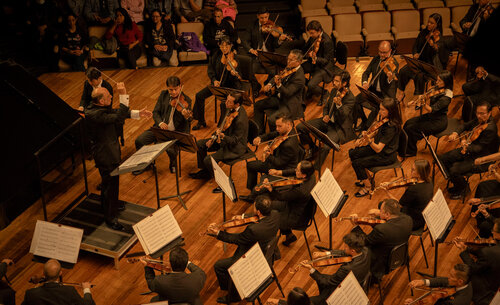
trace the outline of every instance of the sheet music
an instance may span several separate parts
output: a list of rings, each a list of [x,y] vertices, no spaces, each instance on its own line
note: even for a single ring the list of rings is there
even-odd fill
[[[273,274],[258,243],[257,243],[251,248],[236,262],[228,269],[228,271],[235,285],[242,300],[243,299],[249,296],[258,289],[260,285],[268,279]]]
[[[352,271],[347,275],[347,276],[329,297],[325,302],[329,305],[343,305],[347,304],[352,305],[364,305],[369,304],[369,300],[366,294],[357,280]]]
[[[326,168],[318,182],[312,190],[311,194],[326,217],[329,217],[336,208],[340,201],[344,193],[340,186],[331,173],[330,169]]]
[[[231,180],[224,172],[211,156],[211,160],[214,171],[214,175],[216,183],[220,186],[223,192],[228,196],[231,201],[235,201],[236,199],[236,194],[232,183]]]
[[[135,153],[119,166],[119,169],[122,170],[135,167],[141,164],[148,164],[152,162],[156,157],[156,156],[170,145],[172,141],[165,142],[151,145],[146,145],[142,147]]]
[[[135,232],[146,254],[151,254],[159,250],[172,241],[180,236],[182,232],[169,206],[167,205],[154,212],[152,215],[148,216],[133,226]]]
[[[489,305],[500,305],[500,289],[499,289],[492,300]]]
[[[75,264],[77,261],[81,242],[83,234],[83,229],[76,228],[39,220],[38,219],[30,248],[30,253],[39,256],[56,259],[62,261]]]
[[[422,213],[424,217],[426,223],[428,227],[433,240],[440,238],[448,226],[452,219],[452,215],[445,198],[441,189],[439,189],[436,193]]]

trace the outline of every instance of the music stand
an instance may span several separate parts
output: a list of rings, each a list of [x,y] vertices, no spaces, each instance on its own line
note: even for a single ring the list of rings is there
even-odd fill
[[[374,107],[378,109],[383,101],[383,100],[374,93],[370,91],[365,89],[362,87],[358,85],[355,86],[359,89],[360,93],[365,100]]]
[[[238,198],[234,184],[234,183],[231,177],[227,176],[214,159],[210,157],[214,172],[214,178],[216,182],[221,189],[222,200],[223,206],[223,221],[226,222],[226,199],[225,201],[226,195],[231,201],[236,202]]]
[[[246,105],[252,105],[252,100],[246,91],[242,90],[224,87],[218,87],[211,85],[207,86],[211,92],[215,97],[215,98],[220,100],[223,101],[225,100],[227,96],[236,93],[241,94],[242,98],[242,103]],[[217,110],[215,110],[215,116],[217,116]]]
[[[457,49],[457,57],[455,66],[454,73],[455,74],[458,68],[458,62],[460,54],[463,53],[466,47],[466,43],[467,43],[470,37],[467,35],[463,33],[452,30],[456,45]],[[468,69],[468,63],[467,65],[467,71]]]
[[[263,66],[267,69],[273,69],[275,70],[275,74],[278,74],[280,69],[285,68],[287,65],[287,56],[280,54],[271,52],[261,51],[259,49],[257,57]]]
[[[319,141],[320,145],[326,145],[335,150],[336,151],[340,151],[340,146],[329,138],[326,134],[322,132],[318,129],[307,122],[303,119],[299,119],[304,125],[309,132]],[[320,155],[318,153],[318,156],[316,162],[319,164]],[[318,167],[318,174],[320,174],[321,167],[322,166]]]
[[[432,180],[434,185],[435,175],[435,165],[437,164],[440,171],[445,179],[445,180],[449,180],[449,176],[440,160],[428,139],[422,131],[422,135],[424,139],[425,140],[433,159],[432,174]]]
[[[424,62],[417,59],[414,59],[404,55],[402,55],[405,60],[407,64],[416,74],[420,73],[424,74],[424,76],[427,80],[432,79],[430,80],[436,81],[439,73],[438,69],[434,66],[430,64]]]
[[[151,129],[157,140],[157,142],[161,142],[168,141],[174,139],[176,145],[175,148],[178,154],[181,148],[186,151],[195,153],[198,149],[196,143],[196,139],[193,135],[176,131],[165,130],[160,128],[152,127]],[[167,200],[173,198],[177,198],[183,207],[183,208],[187,210],[187,206],[181,196],[191,192],[191,190],[188,190],[181,193],[180,191],[179,180],[180,170],[179,162],[176,162],[176,171],[175,175],[176,181],[176,193],[177,194],[159,198],[159,200]],[[159,197],[158,189],[157,174],[155,169],[155,176],[157,191],[157,196]]]

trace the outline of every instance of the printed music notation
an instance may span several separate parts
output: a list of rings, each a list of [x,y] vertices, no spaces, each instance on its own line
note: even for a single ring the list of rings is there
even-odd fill
[[[141,164],[148,164],[152,162],[156,157],[172,143],[172,141],[167,141],[169,142],[164,142],[156,144],[150,145],[146,145],[142,147],[125,161],[119,166],[119,171],[124,173],[128,169],[134,168]]]
[[[329,297],[325,302],[329,305],[343,305],[347,304],[354,305],[365,305],[369,304],[369,300],[352,271],[347,275],[347,276]]]
[[[38,256],[55,259],[73,264],[77,262],[81,242],[83,234],[83,229],[75,228],[44,221],[38,219],[30,248],[30,252]]]
[[[214,171],[214,176],[216,183],[220,186],[222,190],[228,197],[231,201],[235,201],[236,199],[236,193],[232,184],[230,177],[229,178],[211,156],[211,160]]]
[[[438,189],[434,196],[429,203],[422,213],[431,235],[434,240],[440,238],[452,220],[452,215],[445,198],[441,189]]]
[[[311,192],[311,194],[326,217],[329,217],[331,214],[337,207],[344,193],[340,186],[333,176],[330,170],[327,168],[323,173],[320,179]]]

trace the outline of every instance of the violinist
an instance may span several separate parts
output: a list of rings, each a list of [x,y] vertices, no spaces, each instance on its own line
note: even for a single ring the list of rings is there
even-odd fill
[[[470,267],[471,275],[471,280],[473,291],[472,299],[475,305],[489,305],[500,285],[500,277],[498,276],[500,273],[500,244],[497,242],[500,241],[500,220],[498,217],[494,223],[492,233],[497,245],[482,247],[476,250],[467,247],[459,239],[453,240],[456,247],[461,250],[460,256],[463,262]],[[471,255],[475,255],[476,259],[472,259]]]
[[[380,211],[379,218],[386,222],[375,225],[370,233],[366,234],[356,222],[351,220],[355,226],[351,232],[359,233],[366,236],[365,241],[366,245],[371,251],[371,263],[370,267],[372,275],[379,278],[388,272],[387,268],[390,252],[394,247],[403,243],[408,242],[412,229],[412,219],[407,215],[401,213],[399,203],[393,199],[385,199],[379,203]],[[351,217],[358,217],[354,213]]]
[[[172,271],[166,274],[156,275],[154,269],[148,266],[146,261],[141,259],[145,272],[145,276],[148,287],[152,292],[158,293],[158,295],[152,298],[150,302],[167,301],[170,303],[185,303],[199,305],[203,304],[200,298],[200,292],[203,288],[206,280],[206,274],[202,269],[190,261],[186,250],[179,246],[171,250],[169,254],[169,260]],[[191,273],[185,272],[186,267]]]
[[[464,33],[466,33],[471,37],[475,35],[478,31],[479,27],[483,25],[486,19],[490,16],[493,9],[495,9],[491,5],[491,0],[479,0],[470,6],[465,16],[461,19],[459,23]]]
[[[192,115],[191,110],[191,100],[182,90],[182,85],[180,79],[176,76],[169,76],[166,81],[167,90],[163,90],[158,97],[153,113],[154,124],[153,127],[186,133],[190,133],[190,124],[189,120]],[[152,130],[148,129],[136,138],[135,142],[136,150],[139,150],[142,146],[151,144],[156,142],[156,137]],[[169,170],[174,174],[176,167],[178,149],[173,145],[166,150],[170,160]],[[144,170],[132,172],[137,175],[143,172]]]
[[[255,187],[253,191],[259,194],[268,193],[272,200],[272,208],[280,212],[280,233],[287,238],[281,243],[287,247],[298,239],[292,232],[291,228],[297,226],[306,224],[309,219],[305,214],[306,208],[311,197],[310,193],[316,183],[316,178],[314,174],[314,168],[310,161],[301,161],[295,169],[291,169],[279,170],[273,169],[269,171],[269,175],[278,176],[293,177],[293,179],[285,182],[289,182],[289,186],[277,187],[273,187],[273,182],[269,182],[270,178],[264,178],[263,183]]]
[[[7,259],[3,259],[0,263],[0,304],[9,305],[15,305],[15,291],[9,286],[9,282],[6,277],[7,271],[8,266],[10,266],[14,264],[13,260],[9,259],[5,258]],[[2,281],[5,277],[6,281]]]
[[[492,105],[500,105],[500,77],[492,74],[485,70],[485,67],[480,66],[475,69],[476,78],[463,84],[462,87],[464,93],[472,102],[476,106],[479,102],[484,101],[488,101]],[[463,115],[463,119],[468,120],[465,113]]]
[[[276,131],[270,132],[257,137],[253,141],[253,145],[258,146],[263,142],[267,142],[267,145],[265,146],[263,156],[264,160],[251,161],[247,163],[247,187],[250,191],[256,186],[258,173],[267,173],[272,169],[294,169],[299,161],[299,143],[295,132],[294,132],[292,119],[287,115],[282,113],[277,116],[276,123]],[[251,196],[240,196],[239,199],[249,202],[253,202],[254,198]]]
[[[219,260],[215,263],[214,268],[220,288],[220,289],[228,292],[228,294],[217,299],[218,303],[228,304],[232,302],[238,302],[240,298],[235,288],[234,284],[230,284],[231,278],[227,270],[231,266],[256,243],[259,243],[261,249],[266,249],[266,247],[276,236],[279,226],[279,222],[280,216],[278,212],[272,209],[270,199],[266,196],[258,196],[253,206],[254,213],[261,218],[259,222],[250,224],[246,227],[244,231],[240,233],[229,233],[220,230],[216,224],[211,224],[208,229],[209,233],[214,236],[219,240],[228,243],[234,244],[238,246],[232,257]],[[276,246],[275,255],[279,255],[279,251]]]
[[[351,271],[352,271],[359,283],[363,286],[363,281],[370,270],[370,259],[368,250],[365,246],[364,238],[362,235],[355,233],[349,233],[343,237],[344,244],[343,248],[345,255],[348,255],[352,257],[352,261],[342,264],[335,274],[330,275],[321,273],[306,261],[301,262],[301,265],[309,269],[310,275],[315,281],[319,290],[319,295],[310,297],[313,305],[326,305],[326,300]]]
[[[303,56],[301,50],[292,49],[287,58],[287,66],[280,74],[273,77],[266,85],[263,89],[264,92],[269,92],[272,96],[258,101],[254,105],[254,116],[253,120],[258,124],[260,133],[265,133],[266,128],[264,120],[266,115],[265,110],[273,110],[267,117],[267,122],[271,131],[276,130],[276,117],[279,113],[288,112],[293,120],[304,117],[304,112],[302,96],[305,83],[304,71],[301,66]],[[274,92],[271,90],[274,88]]]
[[[418,101],[422,110],[422,115],[412,118],[406,121],[403,128],[408,136],[408,142],[406,151],[407,157],[412,157],[417,155],[417,142],[423,138],[422,133],[426,135],[434,135],[444,131],[447,127],[448,121],[447,114],[449,105],[453,96],[453,77],[452,73],[444,69],[437,77],[436,86],[428,94],[432,97],[427,98],[424,94],[422,99]]]
[[[453,186],[448,190],[452,199],[461,199],[468,186],[463,175],[476,170],[481,170],[481,167],[474,166],[474,159],[493,153],[498,151],[497,134],[497,125],[491,117],[491,105],[486,102],[480,102],[476,109],[476,119],[466,123],[460,127],[457,131],[452,133],[449,137],[450,141],[460,140],[460,147],[452,150],[438,157],[442,162],[445,169],[448,173]],[[460,137],[457,135],[465,131],[467,132]]]
[[[408,186],[399,200],[399,203],[402,207],[401,211],[412,218],[413,222],[412,230],[414,231],[424,227],[425,223],[422,212],[433,197],[433,184],[430,178],[430,165],[428,161],[424,159],[416,159],[411,168],[411,173],[409,178],[394,183],[388,182],[383,183],[379,186],[385,191],[389,198],[396,200],[398,199],[390,192],[391,188],[399,183]]]
[[[319,100],[323,89],[319,85],[320,82],[330,82],[334,75],[338,73],[341,69],[336,66],[335,63],[334,44],[329,34],[324,32],[321,23],[316,20],[313,20],[307,24],[306,30],[309,38],[303,48],[304,58],[308,60],[304,63],[303,62],[304,73],[308,73],[311,75],[307,84],[307,91],[306,100],[312,99],[314,102],[318,102],[321,106],[323,102]]]
[[[76,304],[87,305],[95,305],[90,289],[92,285],[88,282],[83,282],[81,285],[84,294],[83,298],[79,295],[74,286],[63,285],[60,281],[60,277],[62,276],[61,265],[56,259],[49,259],[44,266],[44,276],[46,280],[42,286],[30,289],[26,291],[23,303],[23,305],[29,305],[48,304],[46,300],[50,300],[50,304],[65,305],[72,305]]]
[[[369,189],[366,188],[364,180],[368,178],[366,171],[367,168],[392,164],[397,158],[397,152],[399,141],[399,135],[401,127],[401,118],[397,103],[394,99],[385,98],[380,106],[379,119],[372,124],[368,131],[363,131],[362,137],[355,142],[355,148],[349,150],[349,156],[358,180],[354,185],[363,188],[354,195],[357,197],[362,197],[369,194]]]
[[[409,283],[409,287],[413,288],[426,286],[429,287],[455,287],[456,292],[439,298],[433,303],[421,303],[424,304],[447,305],[470,305],[472,297],[472,285],[469,284],[470,276],[470,267],[464,264],[457,264],[450,270],[448,278],[442,277],[427,279],[414,280]],[[405,304],[410,304],[414,300],[410,298],[405,300]],[[432,293],[427,298],[433,298]],[[426,299],[422,299],[423,302]]]
[[[194,179],[210,179],[213,175],[213,169],[210,157],[213,157],[216,162],[238,158],[247,151],[248,123],[248,118],[245,109],[241,106],[242,102],[242,98],[240,94],[235,93],[226,97],[225,105],[227,109],[225,113],[222,113],[219,121],[217,130],[211,138],[199,140],[197,142],[198,149],[197,156],[198,168],[201,170],[195,173],[190,173],[189,176]],[[207,152],[216,152],[208,156]],[[220,189],[218,188],[213,191],[217,193]]]
[[[207,70],[208,76],[210,79],[210,84],[216,87],[223,87],[235,89],[240,89],[241,87],[240,76],[241,78],[239,65],[234,53],[232,42],[228,36],[224,36],[220,39],[219,46],[219,50],[210,56]],[[195,102],[193,108],[193,118],[199,122],[191,129],[196,130],[206,127],[205,114],[205,103],[206,99],[213,95],[208,86],[207,86],[196,93]],[[222,102],[221,107],[221,113],[224,113],[224,107]]]
[[[362,75],[362,86],[363,88],[372,92],[382,99],[387,97],[391,98],[395,98],[397,85],[397,73],[399,69],[399,64],[392,53],[391,43],[388,41],[381,41],[378,47],[378,55],[373,58]],[[361,118],[362,122],[358,129],[361,130],[365,130],[372,124],[378,113],[379,109],[380,108],[367,102],[360,93],[356,98],[356,108],[357,118]],[[367,119],[362,108],[366,108],[371,111]],[[368,80],[371,74],[371,79],[369,82]]]
[[[323,108],[323,117],[314,119],[308,121],[310,124],[326,134],[332,141],[338,144],[343,144],[355,138],[355,135],[352,127],[353,123],[354,96],[349,88],[350,84],[350,74],[346,71],[342,71],[333,77],[333,88],[328,99]],[[301,144],[310,146],[306,155],[306,159],[312,157],[318,149],[309,135],[307,128],[301,123],[296,127],[300,135]],[[323,144],[319,152],[319,162],[315,164],[316,169],[320,169],[324,161],[332,148]]]
[[[440,71],[446,68],[450,51],[447,46],[443,41],[442,36],[442,15],[434,13],[429,16],[426,28],[421,30],[413,46],[413,58],[426,63],[433,65]],[[420,95],[424,93],[425,87],[425,81],[424,77],[421,73],[417,74],[407,65],[400,69],[398,77],[398,88],[396,97],[399,101],[403,101],[404,97],[404,92],[409,81],[413,79],[415,88],[414,91],[414,95]]]

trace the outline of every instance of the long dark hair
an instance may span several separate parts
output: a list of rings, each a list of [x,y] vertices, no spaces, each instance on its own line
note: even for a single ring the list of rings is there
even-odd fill
[[[115,10],[115,14],[117,14],[119,12],[124,16],[123,31],[128,30],[132,30],[133,26],[132,25],[132,20],[130,16],[127,11],[123,8],[118,8]]]
[[[388,110],[388,118],[391,125],[396,126],[399,131],[401,129],[402,121],[398,104],[396,100],[392,98],[385,98],[382,103],[382,106]]]
[[[302,288],[298,287],[294,287],[289,293],[287,297],[287,301],[288,305],[310,305],[311,303],[309,297],[305,291]]]
[[[421,179],[428,183],[429,181],[430,183],[430,163],[425,159],[418,159],[414,161],[415,169]]]
[[[443,35],[442,22],[442,17],[441,15],[437,13],[434,13],[430,15],[429,18],[431,18],[436,21],[437,25],[437,30],[439,30],[441,34],[442,35]]]
[[[438,74],[438,76],[444,83],[444,88],[446,89],[453,90],[453,76],[451,72],[447,70],[444,70]]]

